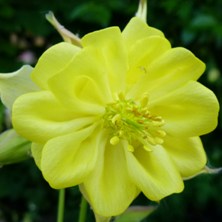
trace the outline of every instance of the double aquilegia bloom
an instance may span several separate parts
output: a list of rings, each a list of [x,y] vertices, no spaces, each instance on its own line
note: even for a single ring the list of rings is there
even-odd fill
[[[12,113],[13,126],[18,133],[32,142],[32,154],[44,177],[53,188],[64,188],[79,185],[82,192],[91,205],[96,214],[108,217],[122,213],[141,191],[148,199],[156,201],[170,194],[181,192],[184,186],[183,179],[194,176],[204,169],[207,159],[199,136],[208,133],[216,127],[219,104],[213,92],[197,82],[206,66],[189,51],[183,48],[171,48],[170,44],[161,31],[150,27],[141,18],[133,17],[122,32],[118,27],[112,27],[90,33],[84,36],[81,40],[82,48],[66,42],[52,46],[41,56],[36,66],[31,73],[32,80],[36,86],[35,91],[26,93],[18,97],[13,104]]]

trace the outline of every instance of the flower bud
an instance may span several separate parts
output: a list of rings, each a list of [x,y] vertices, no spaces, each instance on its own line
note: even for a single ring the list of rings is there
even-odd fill
[[[10,164],[22,161],[30,157],[29,152],[30,154],[30,142],[27,140],[18,135],[13,129],[10,129],[0,134],[0,163],[1,167],[3,165]]]

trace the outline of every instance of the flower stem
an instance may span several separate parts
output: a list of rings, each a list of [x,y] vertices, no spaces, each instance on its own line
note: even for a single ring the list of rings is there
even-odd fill
[[[87,202],[83,196],[82,196],[81,200],[80,209],[79,218],[78,222],[85,222],[86,221],[87,209]]]
[[[60,189],[59,191],[58,206],[57,221],[58,222],[63,222],[64,214],[65,197],[65,189]]]

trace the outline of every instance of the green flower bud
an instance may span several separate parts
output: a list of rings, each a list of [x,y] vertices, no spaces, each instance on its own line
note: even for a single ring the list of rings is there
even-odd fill
[[[22,161],[30,157],[30,142],[17,134],[14,129],[10,129],[0,134],[0,165],[3,165],[10,164]]]

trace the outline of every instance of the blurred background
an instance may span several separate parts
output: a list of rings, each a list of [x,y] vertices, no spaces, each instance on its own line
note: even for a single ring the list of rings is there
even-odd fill
[[[138,4],[138,0],[112,0],[108,1],[98,0],[41,0],[35,1],[19,0],[0,0],[0,73],[10,72],[14,71],[24,64],[35,65],[38,58],[48,47],[63,40],[46,20],[45,15],[49,10],[53,11],[58,20],[68,29],[82,36],[91,31],[114,25],[123,29],[131,17],[135,14]],[[162,0],[158,1],[149,0],[148,13],[148,24],[163,31],[174,47],[181,46],[188,48],[198,57],[206,63],[207,67],[206,71],[199,81],[214,91],[221,105],[222,103],[222,24],[222,0]],[[56,222],[57,200],[58,194],[56,190],[51,189],[43,179],[40,172],[35,165],[32,158],[21,163],[0,167],[0,222]],[[222,222],[222,174],[216,175],[202,175],[185,182],[185,189],[183,193],[168,197],[161,201],[157,210],[145,221],[156,222],[170,222],[174,221],[185,222],[189,221],[208,222]],[[220,113],[219,125],[216,130],[210,134],[202,137],[203,142],[209,159],[209,165],[215,167],[222,167],[222,141],[221,137],[222,125]],[[78,211],[80,203],[80,195],[77,187],[66,189],[66,199],[65,222],[77,221]],[[0,104],[0,132],[7,129],[4,107]],[[134,204],[147,205],[152,204],[141,194],[136,200]],[[94,221],[92,212],[88,209],[87,221]]]

